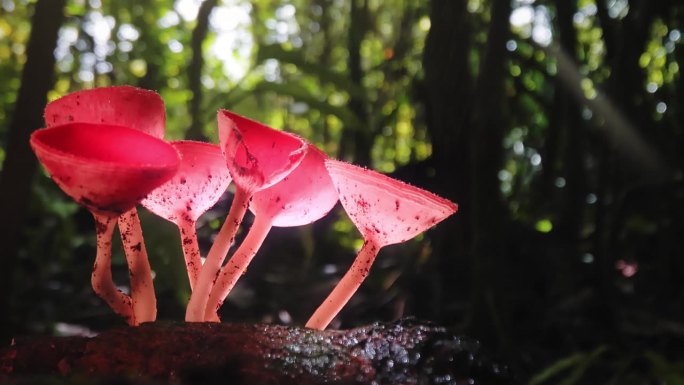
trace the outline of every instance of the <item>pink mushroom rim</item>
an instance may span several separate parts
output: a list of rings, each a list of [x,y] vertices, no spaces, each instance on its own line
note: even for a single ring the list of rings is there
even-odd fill
[[[218,145],[193,141],[176,141],[169,143],[179,152],[181,159],[180,168],[173,178],[153,191],[142,201],[142,205],[157,215],[177,224],[184,222],[195,222],[202,214],[213,206],[225,191],[231,181],[231,177],[225,165],[225,160]]]
[[[219,130],[220,143],[226,158],[226,162],[235,183],[246,191],[253,192],[269,187],[277,183],[290,173],[303,159],[308,148],[304,140],[292,134],[277,130],[239,115],[227,110],[220,110],[217,115]]]
[[[119,126],[84,123],[72,123],[39,130],[33,133],[30,139],[30,143],[38,158],[56,183],[77,202],[96,212],[114,214],[118,215],[132,208],[151,191],[172,177],[178,170],[180,159],[175,149],[166,142],[137,130]]]
[[[375,171],[363,168],[349,163],[328,159],[325,164],[339,194],[341,203],[352,221],[367,240],[373,240],[379,247],[403,242],[412,238],[440,222],[457,211],[458,205],[437,195]]]
[[[307,144],[308,148],[305,157],[297,167],[287,176],[283,180],[268,188],[255,193],[250,204],[250,210],[257,216],[262,216],[272,218],[272,226],[283,227],[299,226],[311,223],[326,215],[338,201],[338,197],[331,179],[325,167],[326,154],[311,144]]]
[[[163,138],[165,125],[165,110],[163,101],[159,94],[149,90],[128,86],[111,86],[78,91],[66,95],[49,103],[46,107],[44,113],[44,118],[48,127],[64,124],[77,122],[118,125],[133,128],[159,138]]]

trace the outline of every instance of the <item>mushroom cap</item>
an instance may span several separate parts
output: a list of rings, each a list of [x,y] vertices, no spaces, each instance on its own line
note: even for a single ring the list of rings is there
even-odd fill
[[[134,129],[119,126],[84,123],[72,123],[35,131],[31,136],[30,143],[36,155],[56,183],[72,198],[92,211],[109,216],[117,216],[133,207],[151,191],[171,178],[177,171],[180,161],[178,154],[172,146],[162,140]]]
[[[163,138],[165,125],[165,110],[162,98],[155,92],[130,86],[111,86],[78,91],[66,95],[49,103],[45,108],[44,117],[47,127],[75,122],[117,125],[133,128],[159,138]]]
[[[239,187],[251,193],[271,186],[280,181],[292,171],[303,159],[307,149],[306,141],[292,134],[277,130],[226,110],[219,110],[217,116],[220,142],[226,159],[226,163],[235,184]]]
[[[182,221],[196,222],[199,217],[216,203],[231,182],[231,178],[227,168],[220,147],[215,144],[184,140],[169,143],[178,151],[181,158],[180,168],[173,178],[154,190],[141,202],[143,206],[157,215],[177,224]]]
[[[374,171],[344,162],[329,159],[324,162],[327,169],[339,194],[340,200],[345,210],[365,239],[374,241],[377,245],[382,246],[403,242],[416,236],[457,211],[457,204],[431,193]]]
[[[327,157],[322,151],[308,143],[309,148],[305,157],[295,169],[281,181],[270,187],[255,193],[251,202],[250,209],[258,216],[265,215],[273,218],[272,226],[282,227],[299,226],[314,222],[327,214],[334,206],[338,200],[338,196],[324,163]]]

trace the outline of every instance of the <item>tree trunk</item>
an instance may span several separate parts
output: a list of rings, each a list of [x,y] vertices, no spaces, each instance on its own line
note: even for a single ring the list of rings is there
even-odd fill
[[[192,32],[191,42],[192,56],[188,71],[188,83],[192,96],[189,107],[191,119],[191,125],[186,134],[186,139],[202,141],[208,141],[203,132],[204,120],[201,113],[202,95],[202,89],[201,76],[204,63],[202,45],[207,35],[209,22],[209,17],[213,8],[217,5],[217,0],[206,0],[201,5],[199,9],[195,27]]]
[[[27,339],[0,351],[0,381],[9,379],[30,381],[44,375],[117,379],[130,378],[139,383],[158,381],[185,384],[322,384],[474,384],[493,385],[516,384],[509,371],[486,356],[477,341],[451,334],[444,328],[411,320],[404,320],[389,324],[376,324],[345,331],[324,331],[264,324],[174,323],[149,323],[136,327],[111,330],[94,337],[54,337]]]
[[[580,103],[567,88],[563,87],[560,80],[556,79],[554,102],[554,114],[551,118],[555,126],[549,128],[559,131],[564,138],[563,155],[563,162],[564,168],[561,176],[565,177],[566,183],[562,193],[560,218],[557,229],[560,236],[572,244],[576,245],[580,235],[586,191],[585,175],[583,170],[584,142],[582,136],[583,129],[580,117]],[[557,0],[556,4],[558,16],[561,49],[571,58],[573,64],[579,68],[576,58],[576,32],[573,25],[573,16],[576,11],[575,1]]]
[[[340,154],[344,157],[350,158],[357,164],[365,166],[371,166],[371,151],[374,137],[373,128],[369,120],[368,108],[364,101],[352,95],[349,102],[349,108],[356,117],[359,123],[355,126],[346,126],[341,141]],[[350,9],[350,20],[348,36],[348,59],[347,63],[351,83],[358,87],[363,87],[363,70],[361,60],[361,46],[368,29],[368,0],[351,0]]]
[[[429,267],[435,274],[429,274],[430,300],[419,304],[427,309],[416,308],[417,314],[427,314],[447,322],[454,322],[457,317],[454,310],[444,308],[445,303],[457,303],[467,289],[469,266],[468,254],[470,245],[469,220],[472,206],[469,188],[471,175],[470,146],[470,132],[467,128],[472,97],[472,80],[468,62],[471,34],[466,1],[432,0],[430,12],[431,27],[426,40],[423,61],[425,76],[425,102],[427,126],[433,148],[431,160],[435,176],[435,192],[458,203],[459,211],[456,218],[449,219],[432,232],[434,241],[434,254]]]
[[[597,193],[598,199],[596,204],[593,242],[595,259],[594,284],[599,294],[597,318],[599,324],[608,332],[615,332],[616,318],[615,299],[617,294],[614,286],[616,239],[613,235],[619,233],[622,224],[617,221],[620,209],[614,203],[636,179],[659,179],[666,173],[659,157],[654,151],[630,158],[625,155],[625,144],[621,143],[621,139],[610,136],[599,142],[600,150]],[[624,120],[624,124],[613,116],[604,115],[607,125],[629,125],[640,145],[652,149],[644,138],[648,138],[652,120],[652,106],[648,106],[643,95],[644,81],[646,74],[639,64],[639,60],[646,47],[650,36],[652,24],[666,2],[655,2],[647,0],[639,0],[630,3],[629,13],[619,22],[609,18],[605,4],[598,4],[598,14],[603,27],[610,32],[605,39],[608,65],[611,70],[611,75],[605,86],[608,99],[614,103],[617,118]],[[629,163],[625,164],[622,159],[629,159]]]
[[[0,328],[0,343],[5,341],[12,331],[10,304],[12,293],[13,270],[23,236],[22,231],[30,199],[32,181],[37,162],[29,146],[29,137],[33,131],[43,126],[43,110],[47,101],[47,93],[53,86],[55,58],[53,53],[55,48],[59,29],[62,23],[65,0],[41,0],[36,3],[32,23],[32,29],[26,51],[26,62],[23,68],[20,88],[18,92],[14,113],[9,129],[6,150],[6,157],[0,177],[0,219],[0,241],[3,251],[0,260]]]
[[[505,108],[504,94],[505,66],[508,54],[505,45],[510,35],[509,17],[511,12],[510,1],[491,1],[491,18],[486,49],[484,56],[476,89],[472,123],[472,159],[473,177],[471,182],[473,211],[471,220],[473,231],[472,249],[473,267],[473,281],[470,308],[469,330],[493,346],[497,343],[505,345],[509,333],[505,330],[509,323],[510,303],[504,299],[504,283],[509,282],[506,276],[508,261],[506,251],[507,235],[504,229],[508,219],[508,212],[502,197],[498,175],[503,163],[503,137],[505,121],[503,115]]]

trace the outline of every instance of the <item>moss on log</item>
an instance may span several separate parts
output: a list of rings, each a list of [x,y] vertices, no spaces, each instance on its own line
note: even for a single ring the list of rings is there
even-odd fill
[[[261,324],[177,323],[152,323],[130,328],[120,328],[104,332],[95,337],[36,337],[19,340],[12,346],[0,350],[0,379],[24,380],[37,377],[66,378],[126,379],[127,383],[234,384],[402,384],[500,385],[516,384],[507,368],[493,361],[484,354],[477,341],[452,334],[442,327],[409,319],[387,324],[379,323],[344,331],[337,330],[319,331],[303,328]]]

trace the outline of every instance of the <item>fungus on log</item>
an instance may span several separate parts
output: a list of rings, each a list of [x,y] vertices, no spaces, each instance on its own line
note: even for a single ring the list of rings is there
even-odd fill
[[[134,207],[148,193],[171,178],[177,171],[180,161],[177,153],[170,145],[158,138],[130,128],[103,124],[71,123],[38,130],[31,135],[30,143],[38,159],[61,189],[77,202],[90,210],[96,220],[97,244],[97,253],[91,280],[95,292],[118,314],[124,317],[130,325],[136,325],[150,319],[141,316],[134,305],[138,294],[145,293],[132,291],[131,297],[119,292],[112,280],[110,265],[111,255],[111,240],[117,218]],[[151,310],[147,302],[141,309]],[[156,314],[156,305],[151,308]],[[136,277],[131,277],[132,284]]]
[[[174,177],[163,185],[154,190],[141,202],[143,206],[155,214],[177,225],[179,229],[191,290],[194,288],[202,267],[200,251],[195,228],[198,218],[212,207],[226,190],[231,181],[220,147],[214,144],[184,140],[170,143],[176,149],[181,157],[180,168]]]
[[[281,181],[302,161],[308,148],[305,141],[295,135],[280,131],[226,110],[220,110],[217,115],[220,143],[226,160],[226,164],[235,185],[236,190],[228,215],[208,253],[187,307],[185,320],[189,322],[203,322],[208,299],[216,277],[228,252],[249,205],[249,201],[256,192],[269,187]]]
[[[324,329],[329,324],[353,295],[367,276],[378,253],[382,247],[406,241],[425,231],[443,220],[457,211],[457,205],[428,191],[415,187],[372,170],[367,169],[345,162],[328,159],[324,163],[338,192],[343,207],[364,238],[364,244],[347,272],[329,295],[317,309],[306,324],[309,328]]]
[[[272,227],[287,227],[302,226],[316,221],[326,215],[338,201],[337,193],[324,165],[327,156],[313,145],[308,144],[309,149],[300,164],[284,179],[271,187],[261,190],[254,194],[250,204],[250,209],[255,215],[255,219],[246,237],[217,277],[209,297],[205,311],[205,321],[219,321],[217,311],[238,280],[244,273]]]
[[[86,123],[111,125],[128,127],[163,140],[166,120],[164,103],[160,95],[153,91],[125,85],[105,87],[76,91],[63,96],[47,104],[44,111],[44,119],[48,128],[69,123]],[[137,209],[133,206],[129,210],[118,217],[120,234],[131,278],[130,286],[136,322],[150,322],[156,319],[156,300],[151,269],[149,262]]]

